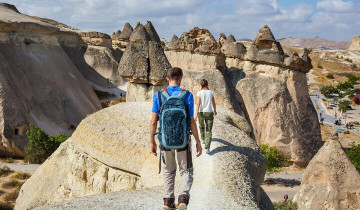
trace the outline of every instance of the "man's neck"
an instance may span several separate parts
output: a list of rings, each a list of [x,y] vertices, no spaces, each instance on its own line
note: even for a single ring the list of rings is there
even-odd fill
[[[176,81],[169,81],[169,86],[179,86],[180,84]]]

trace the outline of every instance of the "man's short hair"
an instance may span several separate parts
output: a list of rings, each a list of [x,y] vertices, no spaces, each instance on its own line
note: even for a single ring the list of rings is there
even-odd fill
[[[167,77],[171,80],[179,80],[183,75],[182,69],[178,67],[172,67],[174,68],[170,68],[167,73]]]

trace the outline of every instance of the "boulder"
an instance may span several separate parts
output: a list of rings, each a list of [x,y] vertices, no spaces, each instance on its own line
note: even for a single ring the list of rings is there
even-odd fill
[[[174,51],[183,51],[193,53],[203,54],[210,55],[219,54],[220,52],[220,47],[218,43],[214,38],[212,34],[206,29],[200,29],[196,26],[195,28],[186,32],[184,32],[176,43],[173,48]]]
[[[325,143],[308,165],[302,177],[300,189],[295,195],[294,199],[298,204],[300,210],[304,209],[322,209],[326,210],[335,209],[360,209],[360,174],[347,156],[338,140],[337,133],[335,133]]]
[[[352,40],[351,44],[348,49],[348,50],[355,51],[360,51],[360,36],[356,36],[358,37],[353,37]]]
[[[0,7],[0,20],[7,19],[6,24],[14,27],[14,31],[8,33],[8,27],[0,28],[0,102],[0,141],[1,139],[0,152],[0,156],[9,156],[20,157],[24,156],[24,148],[28,142],[26,135],[30,122],[41,128],[51,135],[62,133],[72,134],[73,130],[72,127],[77,126],[80,121],[89,114],[90,114],[102,108],[98,98],[83,76],[65,52],[61,45],[60,34],[55,34],[54,26],[42,22],[31,18],[16,11],[11,7],[2,7],[3,3]],[[62,35],[68,39],[81,40],[76,33],[68,33]]]
[[[254,131],[254,137],[258,144],[268,144],[271,146],[275,146],[287,156],[295,165],[302,166],[306,165],[316,153],[322,145],[320,127],[314,107],[309,97],[306,81],[306,74],[298,71],[267,65],[254,63],[246,61],[242,63],[242,70],[245,75],[234,76],[230,74],[226,79],[232,79],[235,89],[239,93],[235,95],[242,106],[244,112],[250,121]],[[239,68],[234,70],[229,69],[228,72],[238,72]]]
[[[282,48],[279,42],[276,41],[270,29],[266,24],[262,29],[259,30],[259,32],[255,38],[253,42],[247,52],[245,59],[248,60],[255,62],[276,65],[283,65],[284,57],[284,53]]]
[[[166,86],[157,86],[145,84],[135,83],[130,82],[127,84],[127,88],[126,101],[129,102],[148,102],[152,101],[153,94],[157,91]]]
[[[224,33],[220,33],[220,34],[218,42],[220,46],[221,47],[226,40],[227,38],[225,34]]]
[[[246,48],[243,43],[239,42],[236,42],[234,37],[231,34],[226,41],[223,44],[221,48],[221,52],[228,58],[238,58],[242,60],[243,60],[246,53]]]
[[[293,52],[292,51],[291,56],[285,58],[284,62],[285,66],[286,66],[291,69],[303,72],[304,73],[308,73],[311,68],[312,70],[312,67],[311,60],[308,55],[308,51],[305,47],[302,51],[303,52],[299,55],[297,52]]]
[[[142,24],[138,22],[136,26],[129,39],[131,41],[129,42],[134,42],[138,40],[146,41],[147,42],[151,40],[151,38],[149,34],[148,34],[146,29]]]
[[[157,209],[162,201],[162,192],[158,188],[162,185],[161,176],[157,174],[158,170],[158,158],[149,153],[148,146],[148,141],[138,141],[149,137],[149,121],[151,114],[151,103],[122,103],[105,109],[89,116],[83,120],[69,140],[63,143],[58,149],[34,174],[22,187],[14,209],[28,209],[50,204],[38,209],[54,209],[63,207],[74,209],[95,208],[120,208],[125,203],[128,209],[143,209],[145,204],[147,209]],[[214,125],[212,151],[211,155],[193,159],[196,172],[194,176],[194,182],[191,192],[191,208],[198,209],[260,209],[258,205],[272,207],[271,203],[263,204],[264,201],[270,202],[267,196],[262,190],[260,186],[264,178],[266,163],[265,159],[256,143],[236,126],[236,120],[232,120],[236,114],[220,106],[217,121]],[[74,198],[87,195],[108,193],[115,192],[111,194],[79,198]],[[129,199],[142,201],[128,203]],[[114,198],[120,198],[119,202],[112,202]],[[75,199],[71,201],[63,201],[64,199]],[[234,123],[229,123],[230,119]],[[52,205],[55,201],[60,201]]]
[[[146,30],[150,37],[151,41],[153,41],[157,43],[161,44],[160,38],[159,37],[154,27],[150,21],[147,21],[146,25],[144,26]]]

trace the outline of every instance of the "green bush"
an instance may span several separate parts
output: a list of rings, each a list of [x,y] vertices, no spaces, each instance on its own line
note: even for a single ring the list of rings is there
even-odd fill
[[[320,64],[319,64],[316,66],[320,69],[323,69],[323,66]]]
[[[329,73],[325,76],[330,79],[334,79],[335,78],[333,74]]]
[[[286,202],[283,201],[273,202],[273,207],[274,205],[275,210],[297,210],[298,208],[298,207],[297,203],[292,201],[293,200],[289,200]]]
[[[354,165],[359,172],[360,174],[360,144],[356,145],[355,146],[355,142],[352,142],[350,146],[352,147],[348,150],[345,150],[345,151],[347,155]]]
[[[14,172],[14,171],[9,168],[8,166],[2,166],[4,167],[0,168],[0,177],[4,176],[4,177]]]
[[[26,134],[29,140],[29,144],[28,145],[25,149],[25,161],[32,163],[41,163],[45,161],[60,145],[64,141],[69,138],[69,136],[65,134],[61,134],[49,137],[49,136],[46,132],[41,129],[36,127],[32,124],[30,124],[30,127]]]
[[[271,147],[267,144],[262,144],[261,146],[260,144],[260,149],[266,158],[267,162],[267,166],[266,170],[272,172],[273,172],[277,171],[280,167],[284,167],[289,161],[284,155],[285,154],[280,153],[275,146]]]
[[[344,113],[348,110],[348,106],[352,103],[351,102],[347,100],[342,100],[344,101],[340,101],[338,105],[338,110],[343,112]]]
[[[326,86],[322,86],[320,89],[321,94],[322,94],[327,97],[328,97],[332,96],[330,95],[337,92],[336,88],[330,85]]]
[[[337,90],[341,90],[345,91],[345,90],[353,88],[353,84],[348,81],[347,82],[341,83],[339,83],[336,87]]]
[[[360,79],[353,74],[349,74],[345,76],[347,77],[349,83],[354,84]]]
[[[344,60],[351,63],[353,62],[352,59],[346,58]]]

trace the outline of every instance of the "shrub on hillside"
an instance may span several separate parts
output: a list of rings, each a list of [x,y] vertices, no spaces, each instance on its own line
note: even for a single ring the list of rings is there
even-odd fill
[[[320,64],[319,64],[316,66],[320,69],[323,69],[323,66]]]
[[[322,94],[327,97],[328,97],[332,96],[330,95],[337,92],[336,88],[330,85],[326,86],[322,86],[320,89],[321,94]]]
[[[360,144],[356,145],[355,144],[353,141],[350,146],[352,147],[348,150],[345,150],[345,151],[347,155],[354,165],[359,172],[360,174]]]
[[[25,150],[25,161],[32,163],[41,163],[45,161],[60,145],[64,141],[69,138],[69,136],[65,134],[61,134],[49,137],[49,135],[44,131],[40,128],[35,127],[33,124],[30,124],[30,127],[26,134],[29,140],[29,143]]]
[[[262,144],[261,146],[260,144],[260,149],[266,158],[267,162],[267,166],[266,170],[272,172],[273,172],[277,171],[280,167],[284,167],[289,161],[284,155],[285,154],[280,153],[275,146],[271,147],[267,144]]]
[[[2,166],[4,167],[0,168],[0,177],[4,176],[4,177],[14,172],[14,171],[9,168],[8,166]]]
[[[353,62],[352,59],[346,58],[344,60],[351,63]]]
[[[333,74],[329,73],[325,76],[330,79],[334,79],[335,78]]]
[[[292,201],[293,200],[289,200],[285,202],[281,201],[275,202],[273,202],[273,205],[275,209],[276,210],[297,210],[298,208],[298,207],[297,203]]]
[[[349,74],[347,75],[346,76],[348,80],[347,81],[352,84],[354,84],[360,79],[353,74]]]

